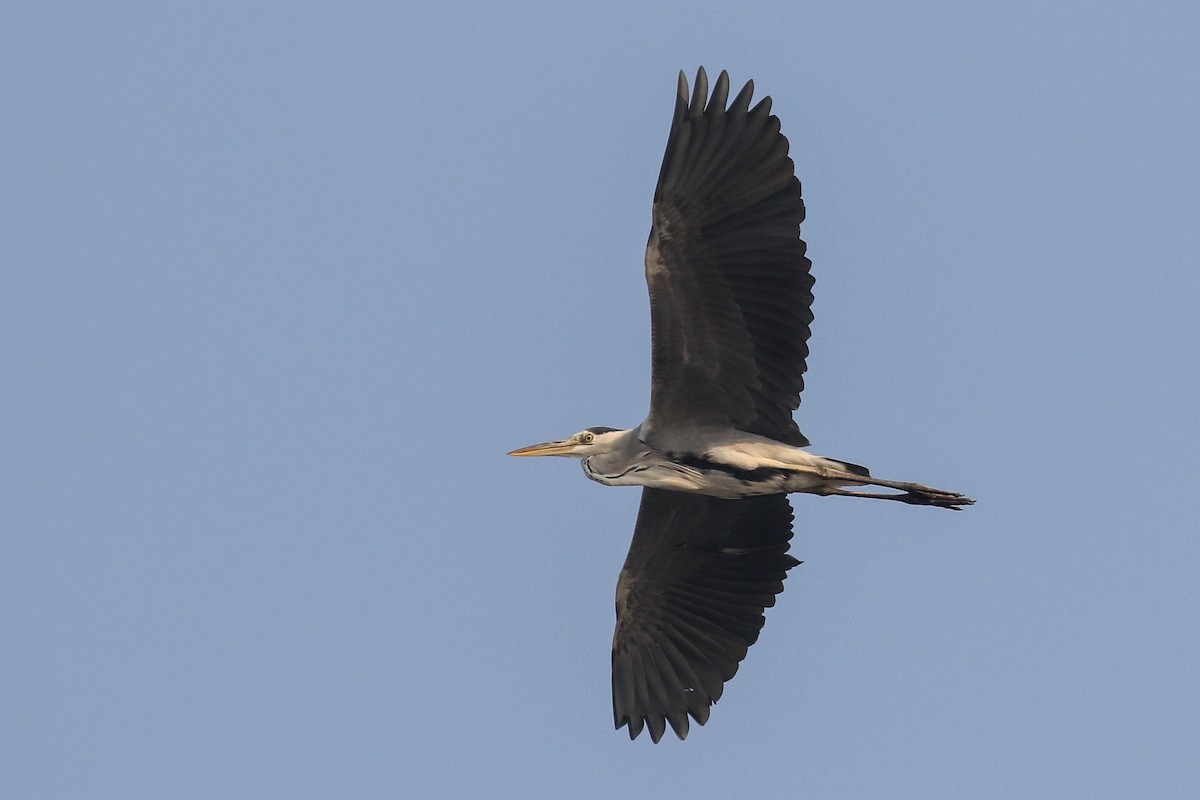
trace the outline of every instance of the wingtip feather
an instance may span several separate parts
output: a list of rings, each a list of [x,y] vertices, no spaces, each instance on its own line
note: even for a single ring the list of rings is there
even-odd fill
[[[695,118],[703,113],[708,93],[708,80],[706,72],[702,65],[698,69],[691,99],[689,114],[689,118]]]

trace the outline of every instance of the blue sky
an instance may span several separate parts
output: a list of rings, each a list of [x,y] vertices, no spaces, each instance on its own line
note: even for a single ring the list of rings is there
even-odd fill
[[[743,10],[717,3],[507,4],[43,4],[7,11],[0,33],[0,364],[6,388],[0,395],[0,795],[26,798],[783,796],[825,798],[1191,797],[1200,781],[1200,635],[1197,451],[1200,170],[1200,11],[1188,3],[849,4],[764,3]],[[979,503],[962,514],[837,498],[796,497],[796,568],[761,637],[704,728],[656,746],[611,730],[608,665],[615,580],[631,535],[639,493],[588,483],[573,463],[506,459],[508,449],[594,426],[639,423],[648,405],[648,310],[640,264],[678,70],[702,65],[772,96],[804,185],[817,300],[807,391],[797,419],[817,452],[869,465],[877,475],[966,491]]]

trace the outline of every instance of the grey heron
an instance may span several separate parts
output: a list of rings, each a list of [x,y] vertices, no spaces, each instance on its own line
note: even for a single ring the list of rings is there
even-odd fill
[[[810,331],[813,278],[799,227],[806,213],[788,144],[767,96],[751,107],[752,80],[729,102],[729,76],[722,71],[709,96],[706,72],[700,68],[692,93],[681,71],[669,137],[654,197],[644,271],[651,300],[652,384],[650,413],[639,426],[626,430],[593,426],[565,439],[514,449],[512,456],[566,456],[580,458],[586,476],[603,484],[644,486],[633,539],[616,588],[617,621],[612,650],[613,721],[635,739],[645,727],[657,743],[669,725],[681,740],[687,736],[690,717],[702,726],[764,624],[764,609],[773,605],[789,569],[800,563],[788,554],[793,518],[788,492],[873,498],[959,510],[974,501],[959,493],[874,477],[862,466],[805,452],[809,443],[793,419],[803,385]],[[857,487],[879,487],[893,492],[865,491]]]

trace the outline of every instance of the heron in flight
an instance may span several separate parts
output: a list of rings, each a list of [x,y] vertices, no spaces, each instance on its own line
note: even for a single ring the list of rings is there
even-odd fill
[[[616,625],[612,653],[613,721],[635,739],[645,727],[657,743],[669,725],[680,739],[687,737],[690,717],[702,726],[764,624],[764,609],[773,605],[789,569],[800,563],[788,554],[793,516],[787,493],[876,498],[958,510],[974,501],[959,493],[874,477],[863,466],[806,452],[809,443],[793,419],[803,385],[810,331],[813,277],[799,229],[806,213],[788,145],[767,96],[752,106],[752,80],[729,102],[729,76],[722,71],[709,96],[706,72],[700,68],[692,93],[681,71],[669,137],[653,201],[652,225],[644,261],[652,321],[652,386],[649,416],[635,429],[590,427],[565,439],[514,449],[512,456],[567,456],[580,458],[586,476],[605,485],[644,486],[633,539],[616,588]]]

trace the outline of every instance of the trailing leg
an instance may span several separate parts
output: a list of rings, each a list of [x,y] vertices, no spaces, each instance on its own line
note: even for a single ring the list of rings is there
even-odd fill
[[[972,505],[974,501],[960,493],[935,488],[916,483],[892,481],[884,479],[850,474],[834,470],[826,470],[820,476],[832,482],[811,490],[815,493],[823,495],[834,495],[891,500],[917,505],[926,505],[961,510],[961,506]],[[857,486],[877,486],[899,490],[900,494],[859,492],[844,488],[846,485]]]

